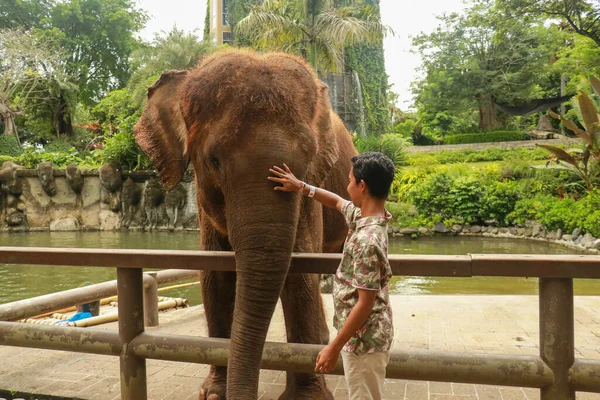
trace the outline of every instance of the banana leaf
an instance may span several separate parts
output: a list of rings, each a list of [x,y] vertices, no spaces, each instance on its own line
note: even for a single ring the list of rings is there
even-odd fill
[[[599,121],[598,120],[598,115],[594,104],[591,99],[586,93],[582,92],[578,97],[578,100],[581,112],[586,129],[587,133],[591,135],[597,129]]]
[[[536,146],[541,147],[553,153],[559,160],[564,161],[576,167],[578,167],[578,163],[576,159],[570,154],[564,150],[555,146],[545,145],[536,144]]]

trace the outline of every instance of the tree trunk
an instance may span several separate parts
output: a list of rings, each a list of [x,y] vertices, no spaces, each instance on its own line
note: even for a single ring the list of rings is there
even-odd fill
[[[69,105],[67,103],[62,93],[59,98],[59,103],[56,116],[55,117],[55,128],[58,139],[62,136],[71,137],[73,133],[73,129]]]
[[[486,131],[495,129],[500,126],[497,116],[497,109],[490,95],[484,95],[479,98],[479,102],[480,118],[479,127],[482,131]]]

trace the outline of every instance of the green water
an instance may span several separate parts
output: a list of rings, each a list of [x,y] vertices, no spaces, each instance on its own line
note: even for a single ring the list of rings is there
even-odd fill
[[[64,233],[53,232],[49,233],[0,233],[0,246],[47,247],[102,248],[199,250],[199,239],[197,233],[171,233],[165,232],[145,233],[113,232],[90,232]],[[0,304],[21,299],[83,286],[87,283],[96,283],[116,279],[116,270],[109,268],[68,267],[21,265],[0,265]],[[577,251],[548,243],[526,240],[470,237],[434,237],[415,240],[405,239],[390,239],[390,254],[464,254],[471,253],[524,254],[581,254]],[[392,292],[397,294],[537,294],[537,279],[484,277],[470,278],[443,278],[397,277],[392,280]],[[575,280],[575,293],[579,295],[600,295],[600,281],[590,280]],[[177,289],[162,293],[161,295],[188,298],[193,305],[201,302],[200,292],[197,286],[185,289]]]

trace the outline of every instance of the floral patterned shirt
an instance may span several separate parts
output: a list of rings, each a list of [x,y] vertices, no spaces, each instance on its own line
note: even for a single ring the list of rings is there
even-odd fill
[[[393,338],[393,329],[392,312],[389,299],[389,283],[392,273],[387,257],[388,245],[387,225],[392,216],[386,211],[386,217],[369,217],[361,218],[360,209],[348,201],[342,206],[342,211],[349,229],[344,246],[341,263],[336,272],[333,290],[335,312],[334,317],[334,326],[337,330],[341,330],[352,309],[358,303],[358,289],[373,290],[377,292],[373,309],[365,322],[344,347],[344,351],[351,352],[359,355],[367,353],[387,351],[391,349]]]

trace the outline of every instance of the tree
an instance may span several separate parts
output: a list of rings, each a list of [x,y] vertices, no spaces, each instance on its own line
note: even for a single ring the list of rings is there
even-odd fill
[[[577,33],[593,40],[596,44],[600,46],[600,3],[596,0],[500,0],[500,3],[510,11],[517,15],[528,15],[536,17],[542,14],[554,19],[564,20]]]
[[[30,32],[25,32],[9,30],[0,30],[0,115],[5,124],[4,134],[18,136],[15,117],[26,112],[28,107],[51,103],[55,101],[54,97],[58,91],[72,89],[72,85],[61,64],[60,55],[56,50],[56,46],[50,41],[38,38]]]
[[[132,94],[133,101],[136,106],[141,106],[146,96],[147,89],[158,77],[161,73],[170,70],[183,70],[188,69],[196,65],[202,56],[214,52],[217,48],[208,41],[200,41],[196,35],[191,33],[187,34],[183,31],[174,27],[169,33],[162,32],[162,36],[157,34],[151,44],[142,47],[132,53],[131,66],[132,73],[128,86]]]
[[[482,130],[490,130],[502,125],[496,104],[517,105],[540,96],[541,89],[538,85],[540,73],[548,66],[552,55],[543,44],[546,39],[547,29],[534,21],[525,22],[506,18],[494,0],[471,0],[471,7],[462,14],[455,13],[439,17],[443,25],[429,35],[421,34],[413,42],[423,58],[424,78],[414,85],[420,119],[425,119],[424,124],[435,122],[440,133],[447,132],[458,116],[466,122],[472,109],[477,109],[479,116],[478,126]]]
[[[44,19],[49,17],[54,0],[3,0],[0,4],[0,29],[20,29],[27,30],[41,27]]]
[[[264,0],[251,8],[250,14],[237,23],[237,31],[247,36],[254,47],[263,50],[279,50],[299,55],[307,59],[316,70],[325,71],[343,71],[344,47],[349,44],[379,40],[389,31],[372,12],[373,8],[365,5],[362,1],[348,1],[349,5],[336,7],[333,0]]]

